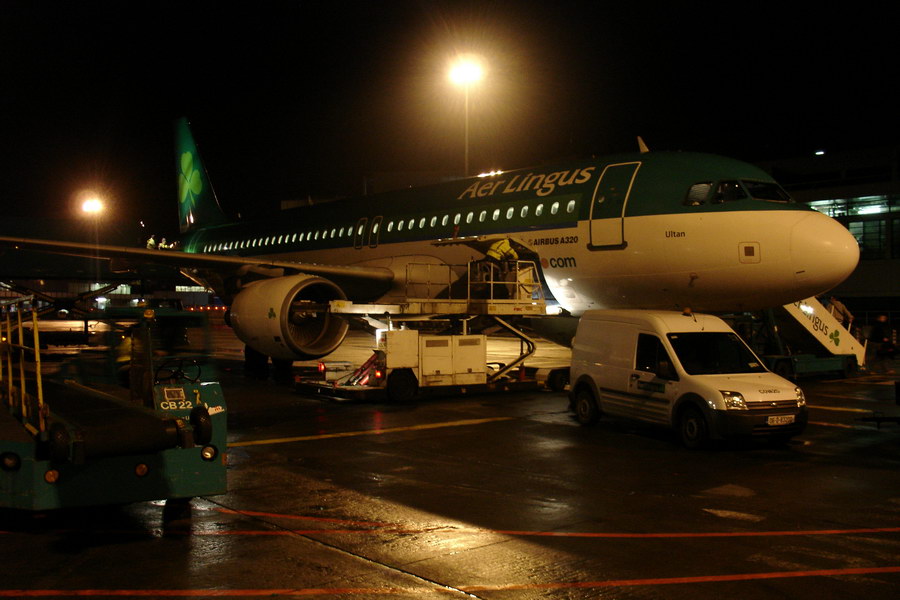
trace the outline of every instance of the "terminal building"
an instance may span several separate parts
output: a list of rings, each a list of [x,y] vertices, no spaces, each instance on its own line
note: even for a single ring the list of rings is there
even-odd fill
[[[900,147],[834,154],[821,152],[812,156],[760,163],[797,201],[805,203],[843,223],[856,238],[860,246],[860,263],[854,273],[833,292],[853,313],[859,326],[868,323],[879,314],[887,314],[892,324],[900,323]]]

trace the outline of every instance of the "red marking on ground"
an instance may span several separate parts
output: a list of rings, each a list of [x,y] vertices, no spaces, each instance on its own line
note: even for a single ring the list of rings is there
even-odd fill
[[[656,578],[625,580],[610,580],[606,581],[534,584],[490,585],[472,586],[460,586],[459,589],[465,592],[492,591],[537,590],[600,588],[683,584],[748,581],[813,577],[828,577],[900,573],[900,565],[890,567],[872,567],[799,571],[702,576],[667,578]]]
[[[496,530],[490,531],[485,529],[485,533],[492,533],[516,536],[569,537],[622,539],[673,538],[711,538],[734,537],[763,537],[786,536],[839,535],[874,533],[900,533],[900,527],[892,527],[890,528],[876,528],[786,531],[766,531],[756,532],[750,531],[728,532],[697,532],[639,533],[593,532],[573,532]]]
[[[855,568],[719,575],[578,582],[563,582],[458,586],[459,590],[469,593],[486,591],[550,590],[606,588],[727,582],[744,582],[766,580],[818,577],[835,577],[900,573],[900,566],[884,567],[859,567]],[[27,598],[48,597],[232,597],[273,596],[351,595],[362,594],[400,594],[411,595],[431,592],[437,588],[316,588],[294,589],[243,589],[225,590],[221,589],[147,590],[126,589],[40,590],[0,590],[0,597]]]

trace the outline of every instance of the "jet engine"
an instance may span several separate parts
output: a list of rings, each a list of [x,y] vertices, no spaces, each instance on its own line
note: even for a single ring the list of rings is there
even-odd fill
[[[302,274],[255,281],[245,286],[232,301],[229,321],[238,338],[253,349],[274,359],[297,360],[314,359],[328,354],[336,349],[344,339],[348,330],[348,323],[345,319],[330,313],[328,309],[328,301],[347,298],[342,289],[329,280],[316,276]]]

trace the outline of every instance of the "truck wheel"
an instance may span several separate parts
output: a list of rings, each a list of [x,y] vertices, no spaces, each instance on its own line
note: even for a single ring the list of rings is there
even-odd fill
[[[417,394],[418,390],[418,380],[410,369],[398,369],[391,372],[388,378],[386,385],[387,396],[392,402],[403,403],[413,400]]]
[[[708,425],[701,411],[693,406],[688,406],[681,412],[678,423],[678,431],[682,442],[684,446],[690,449],[696,449],[705,447],[708,443],[709,439]]]
[[[560,392],[564,390],[569,381],[569,373],[568,369],[557,369],[550,373],[546,383],[547,387],[554,392]]]
[[[592,393],[587,388],[582,388],[576,394],[574,402],[574,410],[577,421],[583,425],[593,425],[599,420],[600,414],[600,409]]]

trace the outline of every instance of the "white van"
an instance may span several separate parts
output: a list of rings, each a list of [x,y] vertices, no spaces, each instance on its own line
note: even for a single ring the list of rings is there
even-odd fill
[[[765,436],[774,440],[785,441],[803,431],[807,422],[807,409],[803,392],[791,382],[767,370],[762,362],[725,322],[715,316],[662,311],[622,310],[586,311],[581,318],[573,341],[570,392],[571,405],[579,422],[586,425],[596,422],[602,413],[674,427],[686,447],[703,447],[709,440],[737,436]]]

